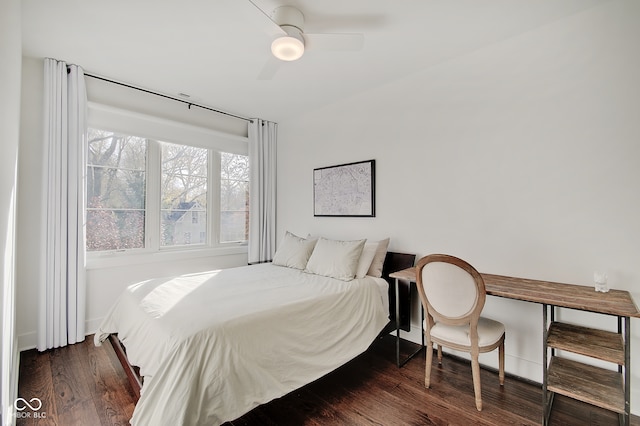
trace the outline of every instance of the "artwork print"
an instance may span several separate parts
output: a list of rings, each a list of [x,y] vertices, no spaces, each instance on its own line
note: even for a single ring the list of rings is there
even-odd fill
[[[314,169],[313,173],[314,183],[314,216],[375,217],[375,160],[358,162]]]

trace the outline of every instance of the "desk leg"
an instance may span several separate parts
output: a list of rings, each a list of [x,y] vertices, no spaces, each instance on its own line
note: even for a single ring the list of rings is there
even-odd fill
[[[397,367],[399,368],[401,367],[400,358],[400,328],[399,295],[399,283],[397,277],[395,280],[395,315],[396,337],[396,353]]]
[[[548,333],[548,317],[547,319],[548,311],[548,304],[543,304],[543,370],[542,396],[543,410],[543,417],[542,422],[544,426],[548,425],[552,402],[553,400],[553,394],[550,398],[547,391],[548,377],[548,347],[547,343]],[[551,306],[552,314],[553,316],[553,306]]]
[[[630,356],[630,339],[631,335],[630,330],[630,323],[631,325],[630,317],[624,317],[625,341],[625,357],[624,376],[625,384],[624,382],[625,390],[625,410],[623,422],[625,426],[629,425],[630,415],[630,381],[631,377]]]
[[[555,317],[556,307],[552,305],[550,305],[550,320],[546,326],[547,331],[550,324],[551,324],[555,322]],[[555,348],[553,346],[551,349],[551,355],[552,357],[555,356],[556,352]]]

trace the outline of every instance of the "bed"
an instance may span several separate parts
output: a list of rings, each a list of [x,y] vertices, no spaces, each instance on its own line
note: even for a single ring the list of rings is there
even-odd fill
[[[380,272],[370,275],[374,257],[385,259],[386,246],[381,254],[381,242],[369,243],[366,251],[364,242],[340,242],[339,250],[321,238],[316,243],[291,235],[299,240],[295,250],[287,250],[283,241],[274,258],[274,262],[145,281],[128,287],[111,309],[95,335],[96,346],[115,333],[126,350],[128,362],[138,367],[144,383],[130,423],[135,425],[220,424],[237,418],[259,405],[286,394],[325,375],[365,351],[389,322],[389,285]],[[357,249],[351,251],[352,278],[341,269],[349,254],[343,249],[344,243]],[[313,262],[321,245],[326,249]],[[372,264],[363,270],[363,262]],[[369,259],[372,249],[377,253]]]

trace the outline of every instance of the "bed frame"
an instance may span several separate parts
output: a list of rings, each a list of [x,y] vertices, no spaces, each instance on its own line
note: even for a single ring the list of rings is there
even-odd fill
[[[137,401],[140,397],[140,393],[143,382],[143,377],[139,373],[139,368],[131,365],[128,360],[125,348],[117,336],[117,334],[109,334],[109,340],[125,372],[133,390]]]
[[[381,332],[379,336],[385,335],[396,329],[395,318],[395,284],[393,279],[388,274],[414,266],[415,259],[416,255],[402,253],[388,252],[383,267],[382,276],[389,284],[389,322]],[[133,366],[130,364],[126,355],[126,350],[118,338],[116,334],[110,334],[109,340],[126,374],[137,399],[139,399],[144,377],[140,376],[138,367]],[[399,282],[399,290],[400,328],[406,331],[410,331],[411,304],[410,289],[410,283]]]

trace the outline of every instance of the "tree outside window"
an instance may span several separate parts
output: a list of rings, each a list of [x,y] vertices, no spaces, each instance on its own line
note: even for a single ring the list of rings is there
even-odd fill
[[[86,234],[88,251],[143,248],[145,240],[145,195],[147,139],[94,129],[89,129],[88,136],[87,199],[87,215]]]
[[[249,161],[248,156],[225,153],[221,153],[221,173],[220,210],[221,214],[220,237],[220,242],[244,241],[248,240],[249,190]]]
[[[86,228],[88,252],[140,249],[149,250],[185,246],[203,246],[246,241],[248,237],[248,179],[249,165],[248,156],[222,152],[217,153],[210,149],[159,141],[110,131],[91,128],[88,133],[88,146]],[[213,200],[209,185],[219,185],[219,200]],[[218,169],[218,164],[212,167],[212,160],[219,161],[220,175],[212,176],[210,171]],[[219,223],[219,229],[209,238],[212,223]],[[153,195],[150,199],[147,190]]]

